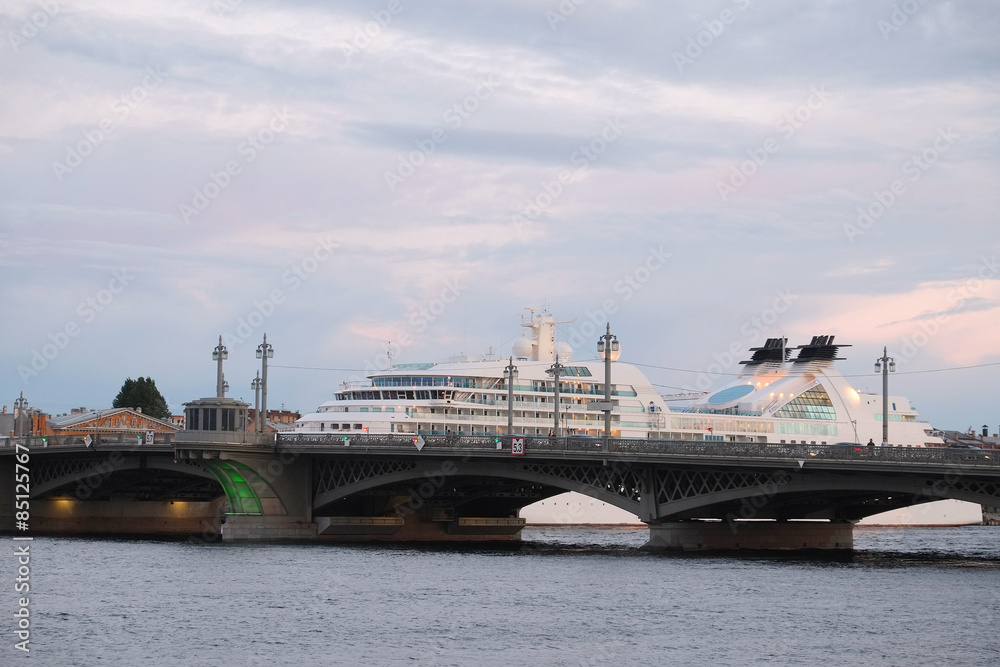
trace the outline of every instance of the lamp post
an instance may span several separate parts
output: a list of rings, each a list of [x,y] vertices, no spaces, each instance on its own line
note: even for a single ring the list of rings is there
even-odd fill
[[[219,343],[212,353],[212,359],[217,362],[217,397],[224,397],[225,393],[228,388],[224,380],[223,367],[223,360],[228,359],[228,353],[227,349],[222,342],[222,337],[220,334],[219,339]]]
[[[24,425],[24,420],[26,419],[27,399],[24,398],[22,390],[19,396],[14,402],[15,416],[15,436],[22,436],[26,435]]]
[[[259,370],[256,377],[252,380],[251,387],[255,392],[255,432],[261,432],[260,400],[260,392],[262,384]]]
[[[259,425],[260,432],[263,432],[266,423],[267,405],[267,360],[273,357],[273,347],[267,341],[265,332],[263,339],[263,343],[259,345],[256,351],[256,357],[262,360],[261,381],[261,402],[259,415],[261,414]]]
[[[513,391],[514,383],[518,375],[517,367],[513,363],[513,359],[511,355],[508,366],[504,370],[504,375],[507,385],[508,414],[507,417],[507,435],[511,436],[513,432],[513,407],[514,396]]]
[[[888,357],[887,352],[887,347],[884,347],[883,356],[877,359],[875,363],[875,373],[881,372],[883,380],[883,408],[882,419],[883,443],[888,444],[888,373],[896,371],[896,365],[893,358]]]
[[[616,337],[610,333],[610,322],[608,322],[606,332],[598,341],[598,351],[605,364],[605,405],[603,410],[604,414],[604,435],[606,442],[611,436],[611,415],[612,409],[611,398],[612,394],[611,373],[611,364],[620,357],[620,345]]]
[[[553,434],[556,438],[560,436],[559,413],[560,394],[559,392],[560,376],[563,370],[565,370],[565,366],[559,363],[559,356],[556,354],[555,361],[551,367],[545,371],[553,376],[554,384],[554,425]]]

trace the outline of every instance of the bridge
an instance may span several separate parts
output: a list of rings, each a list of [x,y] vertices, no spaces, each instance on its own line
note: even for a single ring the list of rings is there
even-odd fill
[[[96,438],[87,443],[79,436],[9,439],[0,446],[0,474],[5,488],[25,466],[30,472],[30,534],[165,534],[229,540],[394,541],[425,540],[518,540],[525,521],[516,515],[521,507],[566,491],[576,491],[634,513],[650,527],[650,549],[852,549],[854,521],[883,511],[947,498],[1000,506],[1000,452],[992,450],[773,444],[562,437],[448,436],[251,434],[242,432],[183,431],[147,442]],[[15,530],[14,493],[0,497],[0,531]]]

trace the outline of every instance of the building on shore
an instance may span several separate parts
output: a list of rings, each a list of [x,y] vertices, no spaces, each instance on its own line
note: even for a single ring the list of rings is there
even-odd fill
[[[91,410],[84,408],[78,408],[66,414],[48,418],[42,430],[36,435],[101,435],[115,437],[120,436],[132,438],[143,436],[149,432],[173,434],[181,428],[167,421],[157,419],[142,413],[141,409],[123,408],[114,408]]]

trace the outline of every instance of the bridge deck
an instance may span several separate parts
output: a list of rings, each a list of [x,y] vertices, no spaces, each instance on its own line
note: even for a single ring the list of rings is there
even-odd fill
[[[850,467],[871,465],[875,466],[938,467],[992,470],[1000,470],[1000,451],[943,448],[876,447],[872,449],[858,445],[805,445],[635,439],[570,438],[525,437],[524,457],[588,459],[645,462],[675,462],[740,464],[745,463],[773,464],[783,462],[797,467],[848,463]],[[381,454],[424,456],[464,456],[512,458],[509,437],[455,436],[426,436],[418,445],[411,436],[368,435],[350,437],[346,446],[343,437],[299,434],[290,435],[278,434],[277,451],[319,454]]]

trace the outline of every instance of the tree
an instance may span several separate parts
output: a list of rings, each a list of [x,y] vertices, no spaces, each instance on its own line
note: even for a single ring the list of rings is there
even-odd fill
[[[164,397],[157,389],[154,381],[149,377],[144,378],[140,377],[135,380],[127,378],[113,402],[113,408],[141,408],[143,413],[158,419],[165,420],[170,418],[171,412]]]

